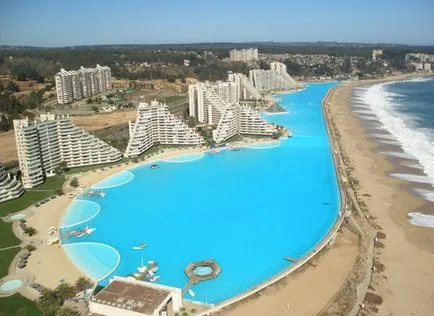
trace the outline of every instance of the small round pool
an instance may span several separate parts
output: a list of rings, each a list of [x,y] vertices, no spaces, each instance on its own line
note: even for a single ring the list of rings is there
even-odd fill
[[[204,276],[211,274],[213,271],[212,267],[208,266],[197,266],[193,271],[193,272],[195,275]]]
[[[20,213],[10,216],[10,220],[14,221],[23,219],[27,217],[27,215],[23,213]]]
[[[17,279],[13,280],[10,280],[4,283],[0,286],[0,290],[4,292],[13,291],[21,287],[22,286],[24,282],[22,280],[18,280]]]

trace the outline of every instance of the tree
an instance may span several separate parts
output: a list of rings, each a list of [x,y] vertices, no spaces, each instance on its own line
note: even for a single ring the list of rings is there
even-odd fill
[[[75,287],[67,283],[63,283],[59,285],[58,285],[56,289],[55,290],[59,298],[62,302],[62,303],[67,300],[72,298],[75,297],[76,291]]]
[[[90,99],[87,99],[86,103],[88,104],[92,104],[93,103],[93,99],[92,98],[88,98]]]
[[[78,311],[68,307],[63,307],[57,312],[56,316],[78,316],[81,314]]]
[[[87,289],[92,288],[93,284],[89,279],[84,277],[79,277],[75,283],[75,287],[78,292],[81,292]]]
[[[61,175],[65,173],[68,169],[67,167],[67,163],[65,161],[61,161],[57,166],[54,171],[57,175]]]
[[[79,185],[78,179],[77,178],[73,178],[70,182],[70,186],[73,187],[78,187]]]
[[[11,92],[19,92],[20,90],[17,84],[16,85],[13,81],[9,81],[7,87],[6,85],[6,90],[10,91]]]
[[[63,303],[55,290],[47,289],[43,289],[41,295],[37,301],[37,304],[40,309],[45,316],[55,316],[57,312]]]
[[[96,106],[92,106],[91,109],[96,113],[100,112],[99,111],[98,107]]]
[[[37,230],[34,228],[30,226],[26,226],[24,230],[24,233],[28,235],[29,236],[35,236],[33,235],[37,234]]]

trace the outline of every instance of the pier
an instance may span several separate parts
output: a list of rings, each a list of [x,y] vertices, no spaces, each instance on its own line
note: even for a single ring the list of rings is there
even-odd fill
[[[216,278],[220,274],[221,270],[220,266],[212,259],[207,259],[209,260],[204,260],[190,263],[185,269],[184,271],[190,281],[187,284],[182,290],[182,295],[184,295],[194,284],[211,279]],[[202,274],[197,271],[198,268],[209,268],[211,272]]]

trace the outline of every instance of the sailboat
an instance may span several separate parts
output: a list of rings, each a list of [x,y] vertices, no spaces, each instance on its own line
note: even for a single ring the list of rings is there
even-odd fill
[[[188,291],[190,295],[190,296],[195,297],[195,292],[191,289],[188,290]]]

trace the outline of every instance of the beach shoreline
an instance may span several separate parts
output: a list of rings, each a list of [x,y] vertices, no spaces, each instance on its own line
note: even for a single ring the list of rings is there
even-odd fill
[[[434,262],[434,231],[430,228],[414,226],[408,222],[407,215],[410,211],[419,209],[428,203],[410,191],[408,182],[393,177],[388,174],[400,167],[387,156],[381,153],[381,147],[369,135],[370,128],[366,121],[360,118],[353,112],[352,103],[352,90],[357,87],[410,79],[419,76],[411,75],[377,80],[371,80],[366,82],[348,83],[343,84],[330,94],[330,98],[326,102],[326,106],[331,122],[340,137],[336,140],[339,142],[352,177],[356,180],[356,193],[365,217],[370,221],[376,232],[384,236],[384,240],[377,241],[373,250],[374,270],[370,279],[368,294],[364,299],[364,313],[369,314],[376,311],[381,315],[428,315],[434,308],[433,296],[434,272],[430,263]]]

